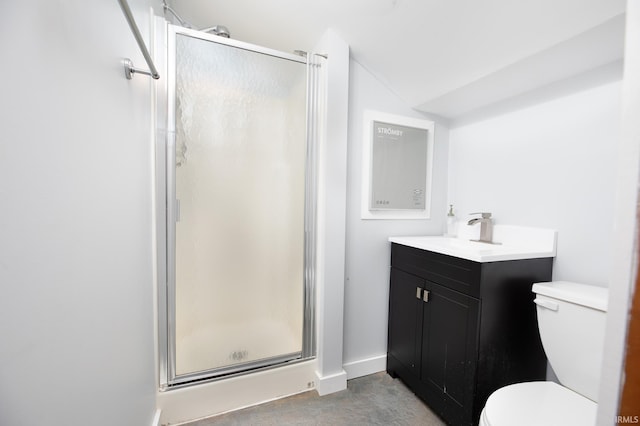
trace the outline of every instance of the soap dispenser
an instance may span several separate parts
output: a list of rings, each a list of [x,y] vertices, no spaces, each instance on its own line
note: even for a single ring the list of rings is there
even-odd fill
[[[447,220],[446,231],[445,235],[451,237],[455,237],[456,235],[456,220],[455,215],[453,211],[453,206],[454,205],[450,204],[450,208],[448,213],[447,216]]]

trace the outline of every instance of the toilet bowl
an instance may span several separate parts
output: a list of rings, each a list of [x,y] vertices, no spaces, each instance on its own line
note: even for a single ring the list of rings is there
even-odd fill
[[[482,411],[479,424],[483,426],[536,426],[573,425],[577,426],[592,425],[596,424],[597,397],[603,348],[608,294],[608,289],[564,281],[534,284],[532,290],[536,295],[535,299],[540,337],[550,364],[557,376],[560,384],[548,381],[518,383],[500,388],[490,395]]]
[[[567,388],[552,382],[527,382],[507,386],[499,389],[490,396],[482,412],[479,424],[483,426],[500,426],[507,425],[530,426],[549,426],[553,425],[574,426],[581,426],[596,425],[597,403]]]

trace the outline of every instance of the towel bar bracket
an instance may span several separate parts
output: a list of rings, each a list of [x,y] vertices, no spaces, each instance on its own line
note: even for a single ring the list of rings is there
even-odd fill
[[[133,77],[133,74],[138,73],[136,74],[141,74],[150,76],[154,79],[159,79],[159,74],[154,74],[150,71],[139,68],[134,67],[132,62],[129,58],[125,58],[122,62],[123,62],[124,70],[126,78],[130,81]]]

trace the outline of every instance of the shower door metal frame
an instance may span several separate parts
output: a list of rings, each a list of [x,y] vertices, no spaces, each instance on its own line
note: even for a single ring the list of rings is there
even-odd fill
[[[319,96],[316,82],[318,63],[314,63],[315,55],[309,55],[309,60],[299,56],[173,25],[163,21],[157,27],[156,36],[167,43],[158,43],[157,56],[166,55],[166,93],[157,93],[158,115],[158,127],[166,126],[166,131],[157,131],[156,156],[157,177],[158,289],[158,329],[160,390],[168,390],[196,382],[201,383],[249,373],[260,369],[277,367],[287,363],[306,361],[315,357],[315,272],[317,172],[317,142],[318,126],[316,122],[317,108],[314,104]],[[251,362],[179,375],[176,374],[176,328],[175,295],[176,290],[175,249],[176,242],[175,233],[176,214],[175,195],[175,128],[176,42],[178,34],[299,63],[307,65],[305,190],[304,247],[303,284],[303,334],[301,351],[294,353]]]

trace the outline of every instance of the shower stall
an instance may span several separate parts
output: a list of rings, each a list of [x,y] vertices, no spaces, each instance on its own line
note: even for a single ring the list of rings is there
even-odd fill
[[[167,41],[166,131],[159,146],[159,262],[159,310],[161,387],[168,388],[208,380],[213,380],[308,359],[314,357],[314,267],[315,227],[317,114],[320,56],[311,54],[304,56],[289,54],[168,24]]]

